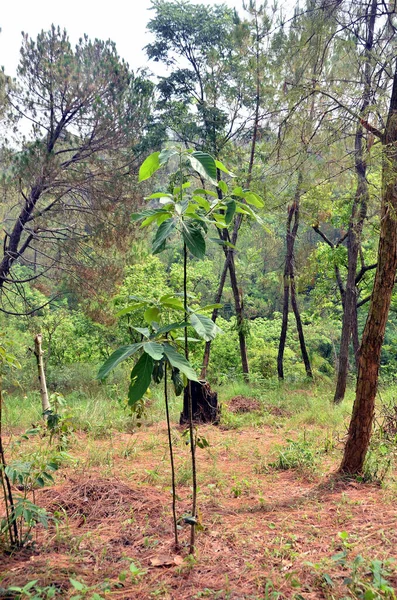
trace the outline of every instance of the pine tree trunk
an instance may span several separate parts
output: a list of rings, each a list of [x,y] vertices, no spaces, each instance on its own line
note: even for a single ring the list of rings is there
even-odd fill
[[[395,70],[392,94],[384,139],[384,156],[382,174],[382,201],[380,227],[380,238],[378,252],[378,263],[370,306],[360,348],[359,365],[355,401],[343,458],[340,468],[340,473],[359,474],[362,470],[372,431],[381,354],[397,267],[397,64]]]
[[[348,372],[350,338],[352,338],[356,359],[358,354],[357,342],[358,338],[357,317],[357,298],[356,277],[357,265],[363,227],[366,218],[369,198],[369,192],[366,174],[367,168],[365,157],[365,141],[362,123],[358,123],[355,136],[355,170],[357,178],[357,188],[353,204],[347,240],[348,254],[348,270],[346,286],[341,338],[338,375],[334,399],[334,403],[340,403],[344,398],[347,384]],[[377,5],[377,0],[372,0],[371,11],[368,26],[365,53],[364,80],[364,87],[360,114],[365,119],[371,97],[372,85],[372,70],[371,65],[373,60],[372,53]]]

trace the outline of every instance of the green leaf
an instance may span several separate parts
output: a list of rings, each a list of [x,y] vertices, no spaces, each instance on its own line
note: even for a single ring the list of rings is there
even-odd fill
[[[192,199],[194,201],[207,212],[211,209],[211,207],[210,203],[206,199],[201,196],[197,195],[194,195]]]
[[[197,313],[193,313],[190,318],[191,325],[195,330],[198,335],[207,342],[211,341],[215,338],[217,334],[223,331],[208,317]]]
[[[166,325],[162,327],[157,330],[156,335],[160,335],[166,333],[179,329],[184,328],[189,324],[185,322],[181,323],[175,322],[168,325]]]
[[[163,222],[158,229],[152,244],[152,248],[153,254],[155,254],[161,251],[166,241],[172,234],[175,228],[175,221],[171,218]]]
[[[221,162],[219,160],[215,160],[216,168],[223,172],[227,174],[231,177],[236,177],[232,172],[228,170],[226,166]]]
[[[193,169],[195,170],[203,177],[210,180],[216,186],[217,174],[217,169],[216,164],[214,158],[210,155],[201,151],[196,151],[189,155],[188,159],[190,162]]]
[[[241,186],[237,186],[232,190],[232,194],[233,196],[242,197],[240,198],[244,197],[244,192]]]
[[[147,338],[149,338],[150,334],[149,328],[145,327],[131,327],[143,336]]]
[[[172,215],[169,211],[165,210],[159,210],[154,214],[150,216],[149,216],[142,222],[141,227],[142,228],[146,227],[152,223],[152,222],[156,221],[159,226],[163,221],[164,221],[172,216]]]
[[[173,200],[173,195],[165,192],[157,192],[143,198],[146,200],[152,199],[156,199],[167,198],[167,200]]]
[[[205,254],[206,248],[205,240],[199,228],[193,223],[184,221],[183,224],[182,236],[188,248],[193,255],[194,256],[200,259],[204,258]]]
[[[184,386],[182,378],[181,378],[179,369],[173,368],[172,367],[171,379],[173,383],[175,392],[176,397],[177,396],[181,395],[184,389]]]
[[[247,192],[244,196],[247,203],[256,207],[256,208],[260,208],[264,207],[264,203],[263,201],[258,194],[251,192]]]
[[[69,580],[71,584],[76,590],[81,591],[85,590],[86,588],[85,584],[83,584],[80,582],[76,580],[70,578]]]
[[[131,381],[128,393],[128,404],[132,406],[143,397],[150,385],[154,364],[153,358],[148,353],[144,352],[141,356],[131,372]]]
[[[148,354],[156,361],[162,360],[164,348],[163,350],[163,345],[153,341],[150,341],[143,344],[143,350]]]
[[[217,185],[225,195],[226,194],[228,193],[228,187],[226,183],[224,181],[220,180]]]
[[[227,202],[227,207],[225,215],[225,223],[228,225],[232,222],[234,215],[236,211],[236,203],[234,200],[230,200],[232,201]]]
[[[217,193],[211,190],[201,189],[203,188],[198,188],[194,190],[193,195],[198,195],[202,194],[209,195],[215,198],[219,198],[218,197]]]
[[[171,148],[169,149],[165,148],[160,152],[159,156],[159,160],[160,166],[164,165],[165,164],[174,156],[178,154],[178,153],[175,149]]]
[[[97,375],[97,379],[101,380],[107,377],[111,370],[112,370],[120,363],[128,358],[134,354],[142,347],[142,343],[137,343],[130,345],[122,346],[114,352],[112,354],[104,363],[100,368]]]
[[[150,326],[153,321],[158,322],[160,313],[160,311],[157,307],[153,306],[154,307],[150,307],[145,311],[144,315],[144,319]]]
[[[133,312],[138,309],[141,308],[147,304],[146,302],[139,302],[124,308],[116,313],[116,316],[119,317],[123,316],[132,312]]]
[[[206,311],[210,311],[215,309],[219,309],[223,307],[223,304],[215,303],[213,304],[207,305],[203,307],[199,307],[201,312]]]
[[[164,345],[164,353],[172,367],[176,368],[182,373],[190,380],[194,381],[198,381],[196,374],[190,364],[183,355],[180,354],[170,345],[166,343]]]
[[[148,179],[160,168],[162,164],[159,159],[160,152],[154,152],[145,159],[141,166],[139,170],[139,174],[138,181],[141,182]]]
[[[184,310],[184,306],[182,301],[178,298],[173,297],[169,295],[165,296],[163,296],[159,301],[162,306],[176,310]]]

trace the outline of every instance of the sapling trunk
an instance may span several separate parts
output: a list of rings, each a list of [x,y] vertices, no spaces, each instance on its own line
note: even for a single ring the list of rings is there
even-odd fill
[[[197,510],[197,485],[196,462],[195,452],[196,448],[193,423],[193,414],[191,388],[190,382],[189,380],[187,385],[188,395],[188,406],[189,428],[190,445],[192,468],[192,518],[195,519]],[[183,275],[184,310],[185,321],[186,323],[188,318],[187,301],[187,246],[184,242],[183,253],[184,260]],[[190,539],[189,554],[193,554],[195,549],[195,523],[192,521]],[[188,336],[187,326],[184,330],[185,342],[185,359],[189,361]]]
[[[42,341],[42,334],[38,333],[35,337],[35,348],[34,353],[36,357],[37,364],[38,370],[38,376],[40,384],[40,391],[42,403],[42,412],[45,419],[47,420],[50,409],[50,404],[49,400],[45,374],[43,358]]]
[[[175,470],[174,457],[173,453],[171,431],[169,410],[168,393],[167,370],[167,363],[165,360],[164,369],[164,394],[166,413],[167,427],[168,437],[170,456],[171,472],[172,484],[172,505],[173,519],[174,529],[175,549],[179,550],[179,545],[177,524],[176,507],[176,493]]]

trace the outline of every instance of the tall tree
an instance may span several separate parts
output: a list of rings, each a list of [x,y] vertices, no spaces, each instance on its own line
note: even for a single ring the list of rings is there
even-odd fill
[[[376,275],[367,320],[365,325],[360,349],[355,401],[343,458],[340,468],[341,473],[357,474],[362,471],[372,432],[382,346],[388,317],[397,268],[397,88],[397,63],[394,58],[391,97],[384,132],[380,132],[374,127],[367,124],[373,134],[377,135],[383,146],[382,188],[381,207],[380,234]],[[386,19],[388,31],[396,35],[395,11],[378,2],[377,7],[377,16]]]
[[[250,10],[256,13],[256,32],[254,36],[240,20],[236,12],[223,5],[211,7],[183,2],[168,2],[164,0],[156,0],[153,4],[157,15],[149,23],[148,28],[156,37],[156,41],[146,47],[149,58],[172,65],[173,69],[171,76],[161,78],[159,85],[161,118],[165,120],[176,139],[187,145],[194,144],[196,148],[209,152],[219,159],[223,153],[230,151],[230,143],[247,135],[247,128],[253,130],[251,134],[256,141],[259,122],[259,61],[253,67],[254,55],[258,58],[260,41],[259,21],[267,19],[263,8],[256,10],[254,2],[250,2]],[[236,314],[243,374],[248,375],[248,363],[243,308],[242,291],[238,281],[234,251],[224,244],[225,263],[215,299],[221,299],[226,278],[229,270]],[[220,240],[235,245],[242,220],[241,216],[236,218],[233,232],[231,237],[227,230],[219,231]],[[201,376],[205,378],[209,357],[210,344],[206,344]],[[252,174],[254,149],[251,153],[249,170]],[[218,313],[215,309],[213,316],[215,321]],[[219,187],[218,193],[221,198],[223,192]],[[247,175],[248,184],[251,176]]]
[[[14,144],[20,143],[18,151],[10,150],[10,167],[6,183],[6,193],[13,195],[18,200],[5,217],[3,253],[0,263],[0,285],[2,306],[12,306],[12,293],[26,281],[32,281],[47,273],[54,267],[69,269],[72,254],[62,259],[61,250],[66,247],[65,241],[81,239],[90,232],[84,217],[90,213],[112,207],[124,197],[125,182],[135,160],[134,150],[145,126],[149,109],[152,86],[144,77],[134,75],[119,57],[112,42],[91,41],[85,36],[73,50],[66,32],[52,26],[51,31],[39,33],[36,42],[24,34],[17,85],[9,90],[8,98],[11,108],[11,118],[17,119],[21,131],[26,131]],[[30,273],[24,280],[13,275],[13,266],[21,261],[30,268]],[[31,131],[26,132],[29,123]]]

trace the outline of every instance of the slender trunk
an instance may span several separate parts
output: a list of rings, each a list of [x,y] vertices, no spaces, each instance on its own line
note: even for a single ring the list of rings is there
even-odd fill
[[[294,273],[294,247],[299,226],[299,219],[300,199],[302,183],[302,173],[299,171],[298,179],[294,201],[288,210],[286,229],[286,254],[284,270],[284,288],[282,329],[280,335],[277,365],[279,378],[284,379],[283,365],[283,361],[288,325],[289,297],[289,290],[291,290],[291,302],[296,321],[301,350],[302,356],[305,366],[306,372],[308,377],[312,377],[312,372],[309,358],[305,342],[302,323],[297,303]],[[293,225],[291,230],[292,220]]]
[[[397,66],[396,64],[389,111],[384,138],[384,157],[382,173],[382,201],[380,227],[380,236],[378,252],[378,263],[370,306],[360,348],[359,365],[354,406],[340,472],[352,474],[357,474],[362,471],[372,432],[381,353],[397,267]]]
[[[48,412],[51,408],[50,406],[46,381],[43,358],[44,353],[41,346],[42,342],[42,334],[37,334],[35,338],[35,348],[34,353],[36,357],[37,364],[38,370],[38,376],[40,384],[40,391],[42,403],[42,412],[45,419],[49,418],[48,417]]]
[[[167,363],[165,360],[164,367],[164,395],[166,411],[167,428],[170,457],[171,470],[172,488],[172,508],[173,518],[174,532],[175,550],[179,550],[178,529],[177,525],[176,506],[176,493],[175,470],[174,457],[172,443],[171,430],[169,410],[168,393],[167,370]]]
[[[282,326],[280,336],[278,353],[277,362],[278,376],[280,379],[284,379],[283,362],[284,353],[286,341],[287,331],[288,325],[289,303],[289,279],[288,275],[284,271],[284,290],[283,303],[282,322]]]
[[[197,483],[196,460],[196,445],[194,432],[191,382],[188,381],[187,388],[188,411],[189,419],[189,428],[190,444],[192,471],[192,515],[193,521],[191,524],[191,530],[189,550],[189,554],[194,554],[195,548],[195,522],[197,510]],[[183,282],[184,304],[184,316],[186,323],[188,319],[187,298],[187,248],[186,243],[184,243],[183,250],[184,261],[183,270]],[[184,330],[185,344],[185,359],[189,361],[188,336],[187,326]]]
[[[307,377],[312,378],[313,376],[309,356],[307,350],[304,336],[303,327],[300,315],[296,297],[296,293],[295,282],[293,273],[291,273],[290,281],[291,291],[291,303],[295,317],[299,339],[302,357],[305,367]]]
[[[355,348],[355,358],[358,352],[357,343],[358,334],[357,321],[357,295],[356,280],[358,256],[361,244],[361,238],[364,222],[366,218],[369,198],[369,193],[366,175],[367,167],[365,157],[365,145],[364,134],[362,124],[358,123],[355,136],[355,170],[357,178],[357,188],[353,204],[347,240],[348,256],[348,272],[347,276],[340,348],[339,366],[335,393],[334,402],[339,403],[343,400],[347,385],[350,339],[352,335]],[[371,74],[372,53],[377,5],[377,0],[372,0],[365,51],[364,86],[360,115],[365,119],[371,96]]]

